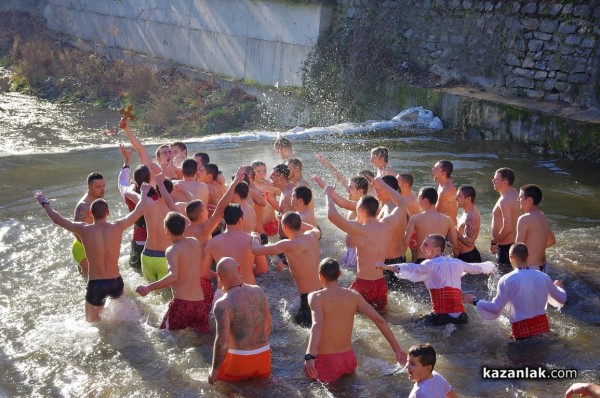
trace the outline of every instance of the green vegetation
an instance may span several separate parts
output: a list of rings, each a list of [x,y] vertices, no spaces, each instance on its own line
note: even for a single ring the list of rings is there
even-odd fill
[[[118,108],[133,104],[139,121],[145,129],[172,135],[178,132],[205,134],[239,130],[258,120],[257,98],[238,89],[225,90],[213,81],[191,80],[174,69],[156,71],[142,65],[122,60],[112,61],[101,55],[84,51],[56,40],[46,29],[42,22],[25,13],[0,13],[0,25],[4,27],[0,33],[0,64],[9,65],[12,71],[11,84],[12,89],[37,95],[47,99],[63,102],[76,102],[81,101],[104,107]]]

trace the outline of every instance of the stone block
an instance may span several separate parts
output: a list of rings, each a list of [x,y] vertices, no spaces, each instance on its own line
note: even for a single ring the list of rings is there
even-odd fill
[[[514,1],[512,3],[512,13],[516,13],[520,11],[521,7],[521,6],[520,2]],[[503,2],[499,2],[500,4]]]
[[[546,70],[549,71],[556,71],[560,70],[561,66],[561,62],[557,60],[549,60],[548,63]]]
[[[558,27],[559,22],[557,20],[545,19],[541,21],[539,28],[540,31],[546,33],[554,33]]]
[[[559,50],[561,55],[569,55],[573,53],[574,52],[574,48],[570,46],[566,46],[562,45],[564,46],[560,46]]]
[[[544,51],[551,52],[558,50],[559,45],[555,42],[546,42],[543,47]]]
[[[528,3],[521,8],[520,12],[524,14],[533,14],[537,12],[537,3],[533,2],[529,2],[531,3]]]
[[[572,34],[576,32],[577,30],[577,25],[569,22],[561,22],[559,26],[558,27],[558,32],[562,33],[563,34]]]
[[[526,69],[520,68],[515,68],[513,71],[514,75],[521,77],[529,78],[533,78],[535,73],[533,70]]]
[[[578,5],[574,7],[573,14],[576,17],[588,17],[590,14],[590,6],[588,5]]]
[[[566,82],[560,82],[560,81],[555,83],[555,88],[560,92],[568,92],[571,88],[571,84]]]
[[[460,0],[450,0],[448,6],[450,10],[453,10],[459,7],[460,7],[461,3]]]
[[[524,77],[519,77],[518,80],[517,86],[521,88],[531,89],[534,88],[535,84],[535,82],[531,79]]]
[[[525,89],[525,93],[527,97],[539,100],[543,99],[546,93],[544,92],[546,91],[538,90],[527,89],[526,91]]]
[[[412,37],[413,33],[413,29],[411,28],[410,28],[406,30],[403,35],[404,38],[409,39]]]
[[[522,68],[533,68],[535,64],[533,60],[529,57],[524,59],[521,65]]]
[[[579,84],[584,84],[588,82],[589,78],[588,74],[582,73],[574,73],[570,75],[569,75],[567,79],[568,83]]]
[[[580,45],[581,47],[586,48],[594,48],[596,44],[596,43],[595,39],[591,38],[585,38],[581,41]]]
[[[544,71],[539,71],[535,73],[534,78],[536,80],[543,80],[547,78],[548,73]]]
[[[508,75],[505,80],[505,85],[509,87],[518,87],[518,77],[517,77],[513,75]]]
[[[581,63],[579,62],[575,62],[577,63],[572,64],[572,68],[571,68],[570,72],[574,74],[578,73],[582,73],[586,72],[587,68],[587,66],[585,62]]]
[[[545,101],[553,102],[557,102],[561,99],[560,98],[559,94],[555,94],[547,93],[546,94],[544,98]]]
[[[548,72],[548,78],[554,78],[556,76],[556,72],[554,71],[550,71],[552,72]]]
[[[487,1],[486,1],[484,6],[484,10],[487,12],[492,12],[494,8],[494,6],[493,2]]]
[[[444,50],[438,50],[431,53],[429,54],[430,58],[435,59],[439,58],[441,55],[443,51]]]
[[[559,14],[561,11],[563,6],[561,5],[563,4],[558,4],[554,3],[556,4],[550,4],[548,7],[548,11],[551,16],[555,16]]]
[[[461,35],[452,35],[450,38],[450,43],[453,44],[464,44],[465,42],[465,36]]]
[[[525,39],[528,40],[533,39],[534,35],[533,37],[533,32],[528,32],[523,35],[524,40]]]
[[[428,51],[433,51],[437,50],[437,44],[434,42],[427,42],[426,47]]]
[[[530,40],[528,43],[528,50],[531,51],[536,52],[543,48],[544,42],[540,40]]]
[[[567,78],[568,74],[563,72],[557,72],[556,75],[556,79],[560,81],[565,81]]]
[[[473,5],[473,2],[470,0],[464,0],[462,4],[462,6],[465,10],[469,10],[472,9]]]
[[[520,38],[516,40],[514,44],[514,49],[517,51],[525,51],[526,49],[526,43],[524,39]]]
[[[521,66],[522,62],[520,58],[515,54],[511,52],[512,53],[508,53],[506,57],[506,63],[511,66]]]
[[[530,30],[537,30],[541,23],[539,19],[535,18],[525,18],[523,21],[523,25],[525,29]]]
[[[523,24],[519,19],[512,17],[507,20],[506,25],[509,30],[517,31],[521,31],[523,28]]]
[[[581,43],[582,39],[580,36],[576,35],[570,35],[565,38],[565,43],[569,45],[572,45],[577,46]]]
[[[569,15],[573,13],[574,6],[572,5],[574,4],[565,4],[562,9],[561,11],[561,15]]]
[[[552,39],[552,34],[548,33],[546,33],[535,31],[537,32],[533,32],[533,34],[534,38],[540,40],[544,41],[548,41]]]
[[[532,58],[534,61],[538,61],[542,60],[544,54],[543,51],[539,51],[533,55]]]
[[[537,61],[535,64],[535,69],[541,71],[545,71],[547,66],[547,61]]]
[[[544,81],[542,87],[544,90],[549,91],[553,90],[555,85],[558,82],[554,79],[550,78]]]
[[[594,9],[593,16],[595,18],[600,18],[600,6],[598,6]]]

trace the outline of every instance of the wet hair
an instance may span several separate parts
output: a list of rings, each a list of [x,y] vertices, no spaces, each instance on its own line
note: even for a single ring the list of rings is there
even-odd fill
[[[192,158],[188,158],[184,160],[182,164],[182,168],[181,168],[183,176],[190,177],[194,177],[197,172],[198,166],[197,161]]]
[[[542,192],[540,188],[536,185],[534,184],[527,184],[520,187],[520,189],[523,193],[524,198],[530,198],[533,200],[533,204],[537,206],[541,202],[542,198]]]
[[[301,172],[303,168],[302,162],[298,159],[297,158],[293,158],[288,160],[288,167],[294,167]]]
[[[421,198],[427,199],[430,205],[435,205],[437,202],[438,198],[438,194],[436,189],[432,187],[424,187],[419,190],[418,197]]]
[[[263,162],[259,160],[256,160],[252,162],[251,165],[254,168],[262,166],[265,166],[266,168],[266,164]]]
[[[527,262],[528,254],[528,250],[527,246],[523,243],[519,242],[512,244],[509,250],[509,255],[514,257],[517,261],[517,263],[522,264],[526,264]]]
[[[178,212],[170,211],[166,216],[164,220],[164,224],[168,231],[172,234],[176,236],[180,236],[184,234],[186,223],[185,218],[180,214]]]
[[[504,167],[497,170],[496,171],[500,176],[503,179],[507,180],[510,186],[512,186],[514,182],[515,178],[515,175],[513,170],[509,168],[505,167]]]
[[[150,179],[151,177],[149,168],[146,166],[141,164],[137,166],[134,172],[133,178],[136,185],[136,187],[135,191],[139,193],[140,192],[140,188],[143,182],[150,183]]]
[[[256,176],[256,174],[253,167],[251,166],[244,166],[244,168],[243,169],[245,174],[249,177],[250,181],[251,181],[255,180]]]
[[[465,198],[471,198],[471,203],[475,203],[476,192],[474,188],[475,187],[473,187],[469,185],[461,185],[458,189],[459,192],[462,192]]]
[[[365,177],[359,176],[355,176],[357,177],[353,177],[350,181],[354,183],[357,189],[358,190],[363,192],[363,195],[367,193],[369,188],[369,182]]]
[[[172,193],[173,189],[173,184],[171,180],[167,178],[165,178],[164,183],[164,185],[168,193]],[[159,197],[161,197],[160,191],[157,187],[156,189],[156,192]]]
[[[178,141],[171,143],[171,147],[176,147],[181,151],[185,151],[187,155],[187,145],[182,142]]]
[[[210,158],[208,154],[199,152],[193,155],[196,157],[200,158],[202,166],[204,166],[210,163]]]
[[[306,205],[308,205],[312,200],[312,191],[309,187],[303,186],[296,186],[293,190],[293,196],[300,200]]]
[[[192,221],[197,221],[201,210],[204,206],[204,202],[202,200],[198,199],[194,199],[187,204],[185,209],[187,217]]]
[[[379,207],[379,202],[374,196],[370,195],[363,195],[359,200],[359,207],[363,208],[366,212],[368,216],[372,217],[376,217]]]
[[[322,260],[319,265],[319,274],[322,275],[325,280],[333,282],[338,280],[340,273],[340,267],[338,262],[335,258],[327,257]]]
[[[445,237],[439,234],[431,234],[426,237],[433,241],[433,246],[435,247],[439,247],[441,252],[443,253],[445,249],[446,245],[446,242]]]
[[[401,178],[412,188],[414,181],[412,174],[406,173],[402,173],[398,175],[398,178]]]
[[[249,194],[249,187],[248,183],[244,181],[240,181],[236,186],[234,189],[234,193],[236,194],[243,200],[247,199],[247,198]]]
[[[229,225],[233,225],[237,224],[239,220],[243,217],[243,212],[239,204],[230,204],[225,208],[224,215],[224,219],[226,224]]]
[[[292,149],[292,142],[288,139],[284,137],[281,137],[277,139],[274,144],[274,147],[278,149]]]
[[[87,178],[87,182],[88,186],[91,185],[92,182],[96,180],[99,180],[104,179],[103,175],[97,172],[93,172],[89,174]]]
[[[408,351],[408,355],[418,359],[422,366],[427,366],[431,365],[431,372],[434,369],[436,361],[436,353],[434,348],[428,343],[422,344],[412,346]]]
[[[393,189],[393,190],[398,191],[399,187],[396,177],[390,175],[386,175],[382,177],[382,180],[389,186]]]
[[[440,164],[440,168],[445,174],[447,178],[451,178],[450,177],[453,171],[453,163],[447,160],[441,160],[437,162]]]
[[[94,219],[95,220],[99,220],[105,218],[108,214],[109,210],[107,202],[103,199],[100,198],[93,201],[90,207],[90,210]]]
[[[213,181],[216,181],[218,177],[219,171],[219,169],[217,165],[212,163],[209,163],[203,166],[207,174],[212,176]]]
[[[164,148],[169,148],[167,149],[171,150],[171,146],[167,144],[164,144],[160,146],[156,149],[155,155],[158,160],[160,154],[160,150]]]
[[[368,177],[373,178],[375,178],[375,174],[372,171],[364,169],[359,172],[358,175],[368,179]]]
[[[285,225],[289,228],[294,231],[299,231],[301,230],[302,222],[301,218],[299,214],[295,212],[286,212],[283,216],[281,221],[283,225]]]
[[[386,147],[380,146],[372,149],[371,150],[371,154],[379,158],[381,158],[383,157],[385,162],[388,163],[388,159],[389,155],[388,150]]]
[[[277,164],[273,169],[273,171],[283,175],[286,181],[289,181],[290,171],[288,166],[284,164]]]

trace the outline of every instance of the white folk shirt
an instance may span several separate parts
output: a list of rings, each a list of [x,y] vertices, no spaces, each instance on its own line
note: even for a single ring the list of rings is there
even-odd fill
[[[505,307],[507,308],[508,317],[511,324],[523,320],[532,318],[546,313],[547,302],[560,309],[565,302],[567,297],[566,293],[562,288],[555,286],[551,278],[545,273],[532,269],[517,269],[500,278],[496,295],[492,301],[479,300],[476,307],[482,318],[486,320],[493,320],[498,318]]]
[[[447,394],[451,389],[451,385],[446,381],[444,377],[434,370],[432,373],[432,378],[424,380],[420,382],[415,384],[408,398],[445,398]]]

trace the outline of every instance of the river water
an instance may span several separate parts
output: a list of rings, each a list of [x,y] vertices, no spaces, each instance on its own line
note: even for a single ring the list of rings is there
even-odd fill
[[[169,332],[156,329],[166,309],[167,295],[155,293],[141,299],[133,290],[144,280],[127,265],[128,244],[122,246],[121,268],[126,287],[123,300],[108,302],[103,323],[91,325],[84,321],[84,283],[76,273],[70,250],[72,236],[51,223],[32,196],[36,190],[43,190],[61,214],[70,216],[85,190],[85,178],[90,171],[102,172],[107,180],[107,197],[113,219],[127,212],[115,186],[122,160],[117,147],[123,136],[111,137],[101,133],[117,125],[117,112],[80,105],[55,105],[16,93],[0,93],[0,101],[0,305],[0,397],[278,397],[282,396],[347,397],[406,397],[412,386],[405,374],[387,376],[393,367],[393,354],[374,325],[358,315],[353,339],[359,362],[357,374],[329,387],[306,380],[301,367],[309,333],[289,320],[298,300],[290,273],[273,271],[256,279],[269,295],[274,324],[271,345],[273,352],[273,376],[269,381],[211,386],[206,382],[211,356],[213,336],[199,336],[190,331]],[[545,191],[541,207],[549,217],[558,244],[548,250],[552,277],[564,280],[569,297],[563,311],[549,310],[552,335],[524,343],[510,342],[507,318],[485,323],[469,306],[470,323],[463,327],[426,328],[413,322],[417,315],[429,309],[429,299],[423,286],[391,293],[386,318],[403,348],[428,341],[438,350],[437,370],[447,378],[461,397],[559,397],[573,381],[600,381],[599,357],[600,225],[600,178],[594,165],[532,155],[518,143],[494,141],[466,141],[450,130],[430,131],[410,129],[370,130],[387,124],[347,124],[326,129],[318,128],[293,136],[295,151],[305,162],[305,175],[319,173],[331,181],[314,158],[315,153],[324,153],[348,175],[369,166],[369,148],[383,144],[391,150],[390,164],[397,170],[413,173],[416,187],[433,184],[430,169],[442,157],[455,163],[454,181],[458,184],[470,183],[477,189],[477,203],[482,214],[482,230],[477,245],[488,260],[490,214],[497,197],[490,182],[497,167],[510,166],[517,172],[516,186],[534,182]],[[240,164],[261,158],[270,167],[278,163],[271,146],[278,133],[264,131],[222,135],[199,139],[181,134],[180,138],[188,143],[189,153],[205,151],[230,176]],[[579,370],[578,380],[482,380],[483,365],[495,368],[531,366]],[[325,234],[321,244],[322,256],[341,257],[344,247],[343,235],[325,219],[323,194],[315,187],[317,216]],[[463,290],[490,299],[499,275],[463,278]],[[140,134],[151,152],[162,138]],[[346,271],[340,283],[346,287],[354,276]]]

